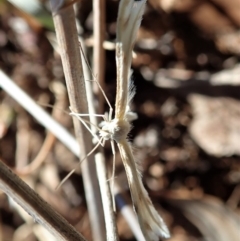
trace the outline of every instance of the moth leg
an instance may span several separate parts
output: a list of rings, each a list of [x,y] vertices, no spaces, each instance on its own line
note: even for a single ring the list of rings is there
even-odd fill
[[[70,108],[71,112],[70,115],[75,116],[80,122],[81,120],[81,122],[91,134],[94,138],[96,138],[97,141],[100,142],[100,138],[96,135],[86,123],[87,123],[94,126],[100,131],[101,129],[97,126],[89,121],[85,120],[82,118],[81,117],[82,114],[75,113],[75,112],[71,110],[71,106]],[[90,114],[83,114],[83,116],[88,116],[92,114]],[[104,118],[104,115],[98,115],[100,116]],[[103,147],[103,143],[101,139],[101,144]]]
[[[84,117],[88,116],[86,117],[91,116],[100,117],[104,118],[104,115],[98,114],[84,114],[72,112],[71,111],[70,115]]]
[[[113,157],[113,166],[111,180],[111,193],[112,197],[113,209],[115,213],[116,211],[116,206],[114,192],[114,180],[115,176],[116,160],[116,154],[115,149],[114,140],[111,139],[111,145]]]
[[[56,188],[57,191],[67,180],[75,171],[79,164],[80,164],[95,151],[99,146],[100,145],[102,144],[102,139],[104,138],[101,138],[91,151],[82,159],[80,161],[73,170],[70,171],[66,176],[60,183]]]

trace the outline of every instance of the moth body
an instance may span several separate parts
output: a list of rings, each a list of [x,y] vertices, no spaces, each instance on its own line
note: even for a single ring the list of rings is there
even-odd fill
[[[102,137],[106,140],[112,139],[116,141],[117,143],[122,140],[127,138],[127,136],[131,128],[131,126],[128,120],[122,120],[115,118],[114,119],[110,121],[106,121],[102,122],[102,128],[100,131],[100,136]]]

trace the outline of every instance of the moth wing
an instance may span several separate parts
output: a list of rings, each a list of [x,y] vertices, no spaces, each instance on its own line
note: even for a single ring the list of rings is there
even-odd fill
[[[115,109],[115,118],[120,119],[120,120],[124,119],[127,111],[127,107],[129,98],[129,85],[128,83],[130,78],[131,70],[132,52],[134,43],[136,39],[136,34],[139,28],[141,22],[145,4],[146,0],[139,1],[127,0],[121,0],[119,7],[117,23],[117,29],[116,52],[117,74],[117,89]]]

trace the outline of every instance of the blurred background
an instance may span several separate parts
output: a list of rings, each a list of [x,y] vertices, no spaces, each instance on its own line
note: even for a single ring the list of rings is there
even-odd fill
[[[136,159],[141,163],[144,183],[154,204],[164,218],[172,234],[171,241],[240,241],[240,233],[240,109],[240,0],[149,0],[138,35],[133,56],[133,80],[136,87],[136,94],[131,107],[138,115],[138,119],[133,122],[133,128],[129,136],[134,148]],[[61,143],[0,87],[0,158],[88,239],[92,240],[81,174],[81,170],[77,170],[57,192],[55,188],[67,174],[76,166],[78,159]],[[52,20],[47,1],[10,1],[0,0],[0,68],[20,87],[60,123],[73,133],[72,119],[68,114],[68,101],[61,62],[57,47]],[[53,240],[50,236],[0,190],[0,241],[23,240],[32,241]],[[116,78],[115,56],[114,47],[118,1],[106,0],[106,29],[104,47],[106,52],[105,85],[105,92],[113,106],[115,100]],[[91,65],[93,42],[93,14],[91,0],[78,0],[76,10],[80,35],[85,43],[86,54]],[[116,215],[118,228],[121,241],[132,241],[136,240],[120,210]],[[125,174],[119,154],[117,154],[116,179],[123,180],[122,194],[131,206],[130,194],[126,188]],[[105,149],[108,166],[112,169],[112,152],[108,142]],[[108,111],[107,104],[104,111]]]

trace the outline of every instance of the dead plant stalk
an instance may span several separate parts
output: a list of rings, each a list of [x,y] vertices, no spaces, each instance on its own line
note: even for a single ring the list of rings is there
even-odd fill
[[[86,94],[85,81],[79,48],[79,44],[75,20],[74,10],[72,4],[59,10],[53,14],[54,22],[62,59],[66,82],[70,101],[71,109],[72,110],[77,113],[91,113],[93,110],[93,99]],[[111,196],[109,193],[108,183],[106,180],[106,173],[103,155],[99,153],[96,160],[98,167],[98,176],[100,180],[99,184],[96,175],[96,167],[93,154],[85,160],[81,165],[88,208],[92,230],[93,238],[95,240],[105,241],[105,231],[104,218],[103,216],[105,214],[107,233],[107,240],[118,240],[117,235],[114,217],[112,209]],[[92,138],[89,132],[81,124],[76,118],[73,119],[75,131],[81,150],[82,157],[85,157],[92,149]],[[103,213],[101,198],[100,193],[99,186],[101,186],[102,197],[107,201],[104,201],[104,214]],[[89,104],[91,108],[87,108]]]

